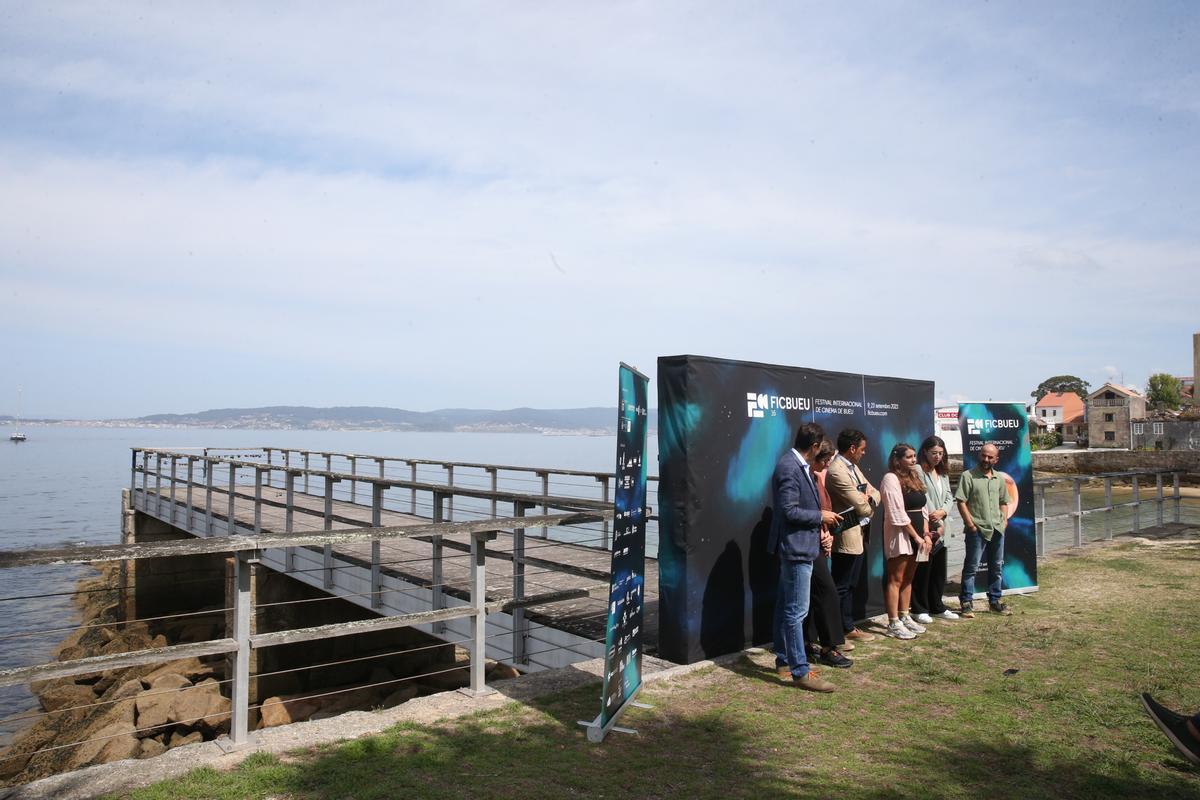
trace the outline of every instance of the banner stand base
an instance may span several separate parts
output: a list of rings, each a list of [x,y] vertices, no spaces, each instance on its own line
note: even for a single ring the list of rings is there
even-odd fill
[[[601,725],[602,714],[597,716],[593,721],[578,720],[577,724],[586,727],[588,742],[601,743],[610,731],[615,731],[627,734],[638,735],[638,730],[617,726],[616,722],[628,708],[633,707],[651,709],[652,705],[638,702],[634,700],[641,690],[641,685],[616,712],[606,725]]]

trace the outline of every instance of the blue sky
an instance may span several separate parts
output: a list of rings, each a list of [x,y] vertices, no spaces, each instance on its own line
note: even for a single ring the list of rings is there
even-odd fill
[[[1191,333],[1200,328],[1200,12],[1194,4],[1002,3],[722,4],[652,2],[469,4],[0,4],[0,414],[24,385],[26,415],[106,418],[251,404],[385,405],[409,408],[613,405],[617,363],[623,359],[652,374],[658,355],[689,353],[935,380],[939,400],[1024,398],[1043,377],[1072,372],[1097,385],[1112,376],[1141,387],[1151,372],[1191,373]]]

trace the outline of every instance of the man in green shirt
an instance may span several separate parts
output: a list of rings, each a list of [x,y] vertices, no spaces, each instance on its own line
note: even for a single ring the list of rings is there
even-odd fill
[[[987,559],[989,608],[993,612],[1007,616],[1011,613],[1001,600],[1004,532],[1006,527],[1009,498],[1006,475],[994,469],[999,459],[999,449],[989,442],[981,447],[978,466],[962,473],[955,496],[958,509],[964,523],[965,543],[966,551],[962,575],[960,598],[960,617],[972,618],[975,578],[982,557]]]

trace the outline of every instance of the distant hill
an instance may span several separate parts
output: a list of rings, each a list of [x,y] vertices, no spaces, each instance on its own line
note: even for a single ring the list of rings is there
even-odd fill
[[[358,406],[319,408],[300,406],[268,406],[270,407],[216,409],[186,414],[158,414],[140,417],[126,422],[150,426],[265,429],[336,429],[442,431],[546,432],[615,432],[616,407],[599,407],[564,409],[544,409],[522,408],[504,410],[446,409],[424,412],[385,407]],[[656,428],[655,412],[651,410],[650,427]]]

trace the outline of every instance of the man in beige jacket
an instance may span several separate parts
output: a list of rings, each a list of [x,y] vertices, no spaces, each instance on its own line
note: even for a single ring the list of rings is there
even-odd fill
[[[852,524],[836,535],[832,555],[831,572],[839,597],[842,622],[847,640],[861,642],[873,640],[875,635],[856,629],[853,610],[853,597],[863,569],[865,544],[870,519],[880,499],[879,492],[869,482],[859,467],[868,445],[865,434],[856,429],[845,429],[839,434],[837,441],[838,453],[828,466],[825,483],[836,514],[853,508],[863,525]]]

